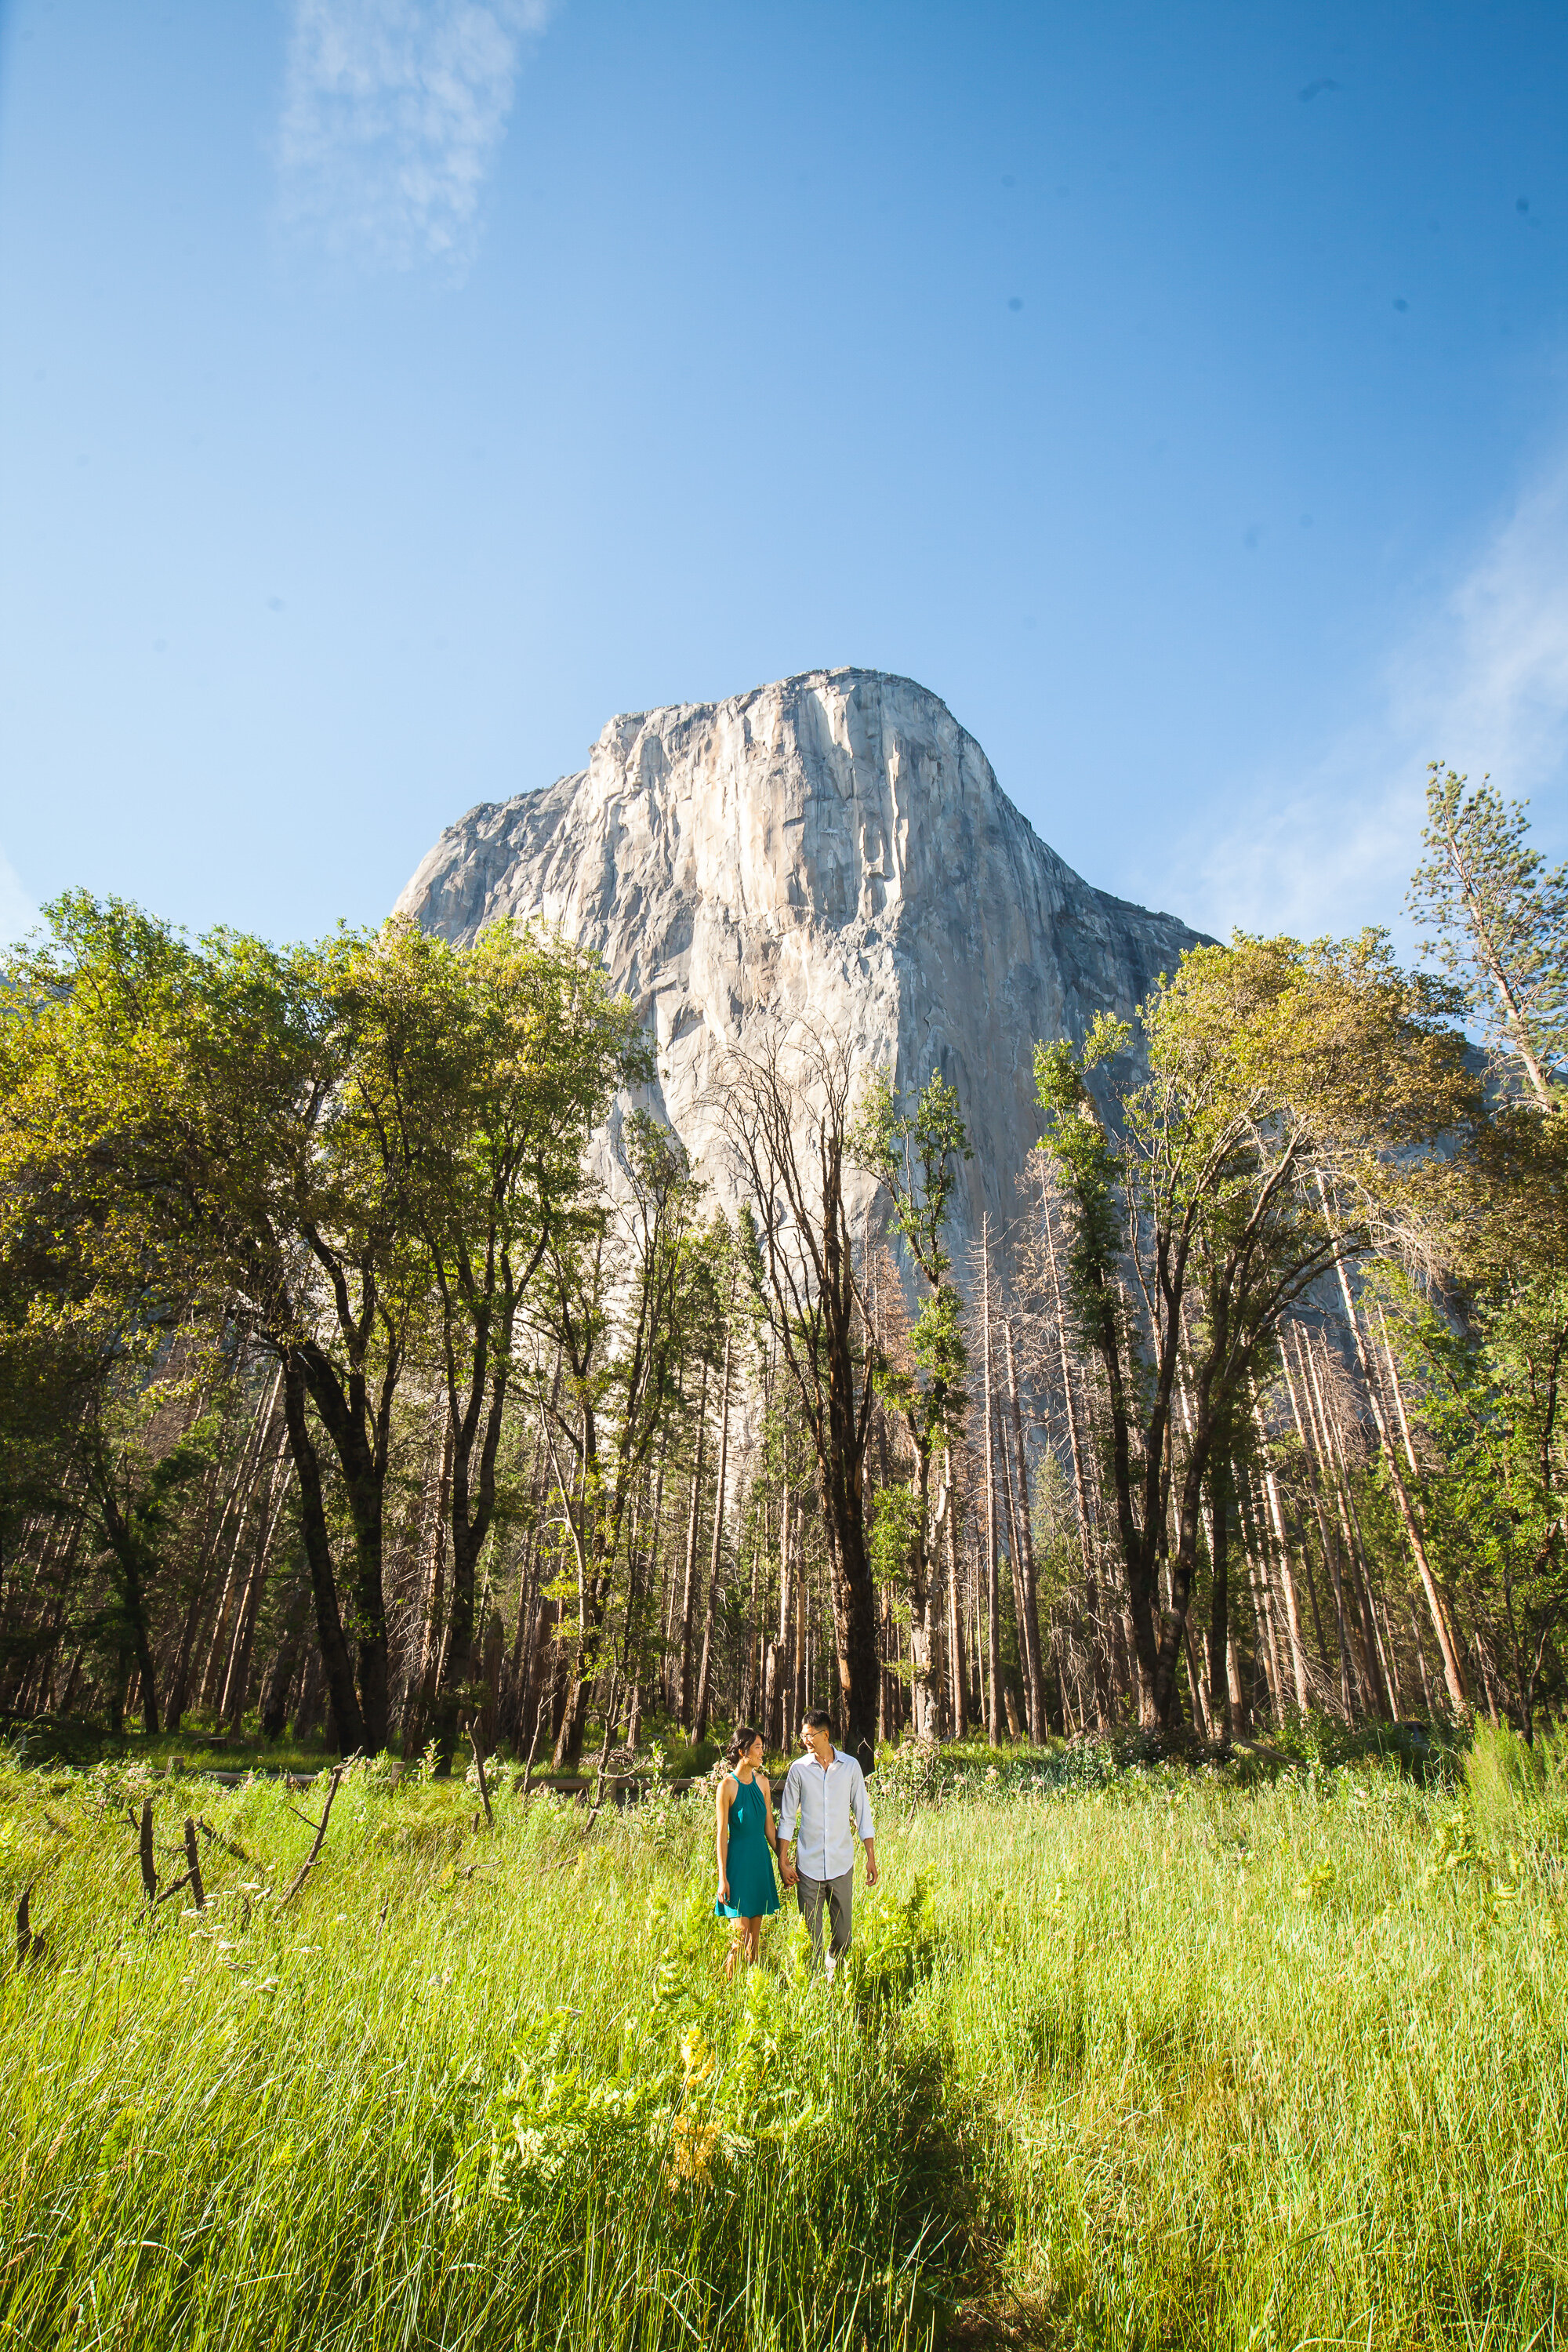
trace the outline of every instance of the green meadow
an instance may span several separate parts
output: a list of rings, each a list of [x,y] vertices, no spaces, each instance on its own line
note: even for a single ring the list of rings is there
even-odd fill
[[[134,1763],[0,1770],[0,1864],[10,1916],[27,1889],[26,1944],[0,1975],[0,2342],[8,2347],[871,2347],[1017,2343],[1114,2347],[1548,2346],[1568,2337],[1568,1973],[1563,1913],[1568,1749],[1486,1733],[1417,1779],[1390,1761],[1258,1760],[1223,1772],[1083,1753],[942,1762],[889,1752],[876,1782],[882,1885],[859,1896],[854,1965],[831,1984],[811,1973],[793,1913],[769,1926],[762,1969],[725,1981],[726,1931],[713,1920],[710,1800],[657,1792],[622,1812],[500,1784],[488,1822],[476,1786],[354,1764],[341,1781],[316,1864],[291,1895],[327,1787],[180,1778]],[[148,1906],[138,1846],[142,1803],[151,1801],[159,1901]],[[204,1905],[184,1885],[185,1820],[195,1822]]]

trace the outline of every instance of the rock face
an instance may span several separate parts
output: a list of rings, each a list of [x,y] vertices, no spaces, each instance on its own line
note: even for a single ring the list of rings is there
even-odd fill
[[[543,789],[474,808],[441,836],[402,895],[397,908],[457,943],[499,916],[541,917],[599,952],[657,1038],[663,1109],[722,1200],[734,1199],[708,1093],[725,1049],[761,1018],[832,1029],[863,1067],[891,1063],[900,1086],[918,1086],[937,1067],[956,1087],[974,1149],[956,1216],[959,1265],[984,1207],[1004,1224],[1016,1210],[1015,1181],[1040,1132],[1031,1070],[1035,1039],[1081,1034],[1100,1008],[1126,1014],[1199,935],[1168,915],[1151,913],[1087,885],[1043,842],[1003,793],[982,750],[933,694],[903,677],[849,668],[803,675],[721,702],[616,717],[603,730],[584,770]]]

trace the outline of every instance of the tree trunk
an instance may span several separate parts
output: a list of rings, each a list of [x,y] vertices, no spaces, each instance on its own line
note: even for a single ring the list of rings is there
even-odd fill
[[[582,1526],[574,1543],[577,1577],[578,1614],[574,1653],[565,1700],[557,1730],[552,1756],[553,1768],[575,1767],[580,1760],[596,1674],[596,1643],[601,1611],[596,1552],[591,1549],[596,1538],[587,1504],[590,1460],[597,1457],[591,1407],[584,1402],[581,1411],[583,1475],[579,1482],[579,1505]]]
[[[266,1588],[274,1543],[282,1511],[284,1485],[289,1466],[287,1449],[280,1444],[266,1503],[253,1565],[242,1596],[219,1707],[220,1717],[237,1732],[241,1728],[248,1693],[256,1632]]]
[[[864,1454],[856,1453],[845,1418],[853,1402],[853,1384],[847,1371],[841,1371],[832,1383],[838,1442],[831,1444],[824,1486],[827,1497],[826,1517],[838,1697],[837,1716],[845,1751],[856,1757],[868,1779],[875,1769],[879,1673],[874,1582],[867,1544],[860,1486]]]
[[[1273,1594],[1269,1580],[1269,1557],[1265,1529],[1258,1507],[1258,1497],[1244,1467],[1232,1458],[1231,1471],[1237,1496],[1242,1542],[1247,1564],[1249,1590],[1253,1593],[1255,1616],[1260,1610],[1266,1640],[1265,1665],[1273,1716],[1282,1721],[1285,1704],[1285,1691]]]
[[[305,1379],[293,1350],[289,1350],[283,1362],[283,1391],[286,1425],[300,1496],[301,1528],[313,1595],[320,1656],[342,1753],[348,1755],[364,1748],[365,1726],[340,1614],[321,1485],[320,1465],[307,1423]]]
[[[353,1604],[359,1744],[370,1754],[384,1750],[390,1735],[387,1631],[383,1579],[384,1503],[390,1408],[397,1374],[395,1352],[384,1375],[380,1412],[373,1412],[363,1372],[353,1370],[346,1386],[321,1349],[308,1342],[289,1350],[309,1389],[319,1420],[331,1439],[343,1481],[352,1529],[354,1570]],[[328,1661],[329,1682],[342,1730],[342,1717]]]
[[[552,1631],[559,1616],[559,1602],[546,1596],[536,1594],[527,1650],[525,1671],[518,1699],[518,1738],[520,1753],[535,1741],[545,1708],[550,1705],[555,1675],[555,1646]],[[553,1719],[550,1736],[553,1738]]]
[[[1354,1708],[1351,1691],[1349,1650],[1346,1637],[1343,1603],[1338,1561],[1317,1475],[1315,1444],[1308,1430],[1289,1361],[1289,1337],[1282,1334],[1281,1361],[1293,1416],[1303,1450],[1304,1464],[1335,1602],[1342,1703],[1345,1722],[1354,1722]]]
[[[1459,1650],[1429,1560],[1424,1536],[1392,1438],[1352,1297],[1343,1264],[1338,1269],[1346,1311],[1395,1503],[1415,1565],[1442,1658],[1450,1707],[1458,1720],[1465,1721],[1469,1712]],[[1416,1466],[1391,1349],[1386,1351],[1405,1451],[1414,1475]]]
[[[310,1739],[321,1723],[325,1700],[325,1675],[319,1644],[311,1642],[307,1648],[293,1725],[293,1737],[301,1745]]]
[[[137,1668],[144,1731],[151,1737],[159,1732],[155,1666],[152,1652],[146,1585],[149,1562],[138,1533],[125,1517],[106,1480],[100,1496],[100,1511],[106,1537],[115,1559]]]
[[[923,1521],[918,1547],[919,1574],[910,1586],[910,1685],[911,1717],[916,1738],[934,1740],[940,1730],[942,1686],[941,1648],[946,1580],[939,1555],[955,1507],[951,1484],[951,1455],[945,1455],[944,1483],[934,1514],[936,1531],[935,1558],[928,1532],[933,1517],[927,1501],[931,1463],[929,1453],[923,1465],[919,1505]]]
[[[1208,1475],[1211,1523],[1211,1587],[1208,1647],[1208,1682],[1211,1707],[1218,1719],[1216,1727],[1228,1740],[1236,1728],[1229,1672],[1228,1572],[1228,1457],[1222,1448],[1213,1456]]]
[[[706,1734],[710,1701],[713,1640],[719,1600],[728,1455],[731,1363],[731,1334],[727,1328],[721,1384],[720,1446],[713,1511],[713,1528],[703,1638],[695,1703],[696,1737],[700,1742]]]
[[[790,1549],[791,1501],[786,1475],[780,1496],[780,1522],[779,1612],[776,1640],[770,1645],[765,1663],[763,1701],[763,1729],[769,1744],[782,1749],[787,1739],[785,1698],[792,1658],[792,1610],[795,1573]]]
[[[1433,1714],[1433,1699],[1431,1685],[1415,1605],[1412,1601],[1409,1606],[1410,1622],[1426,1709],[1429,1719]]]
[[[1393,1692],[1397,1717],[1404,1717],[1403,1697],[1396,1652],[1390,1614],[1385,1598],[1378,1603],[1384,1644],[1384,1655]]]
[[[1003,1735],[1002,1684],[998,1598],[998,1546],[996,1518],[995,1475],[993,1442],[994,1400],[992,1356],[992,1321],[989,1299],[989,1246],[988,1213],[984,1213],[982,1240],[983,1302],[983,1373],[984,1425],[985,1546],[986,1660],[989,1684],[986,1712],[987,1738],[992,1746],[1000,1746]]]
[[[480,1748],[486,1756],[493,1752],[499,1715],[501,1679],[506,1654],[505,1626],[499,1610],[490,1609],[485,1629],[479,1675],[479,1705],[477,1721],[477,1737]]]
[[[1020,1677],[1025,1703],[1025,1717],[1031,1738],[1035,1736],[1028,1712],[1028,1671],[1027,1644],[1024,1621],[1024,1596],[1018,1515],[1003,1408],[999,1397],[993,1407],[995,1415],[996,1463],[1008,1535],[1009,1578],[1015,1612]]]
[[[957,1535],[957,1501],[952,1486],[952,1465],[950,1447],[946,1454],[945,1471],[950,1497],[946,1521],[947,1565],[947,1597],[949,1615],[949,1661],[953,1738],[961,1740],[967,1736],[967,1670],[965,1658]]]
[[[210,1588],[214,1555],[223,1537],[233,1499],[232,1491],[225,1496],[214,1526],[213,1507],[216,1486],[216,1465],[208,1475],[209,1496],[196,1565],[191,1583],[174,1668],[168,1684],[164,1727],[171,1732],[178,1728],[187,1704],[196,1636]]]
[[[305,1645],[310,1615],[310,1586],[308,1573],[297,1574],[284,1604],[279,1649],[264,1686],[260,1707],[260,1728],[263,1738],[273,1741],[280,1737],[286,1724],[288,1700]]]
[[[1017,1482],[1023,1624],[1028,1686],[1028,1711],[1031,1738],[1042,1745],[1047,1736],[1045,1683],[1038,1618],[1037,1588],[1033,1547],[1028,1475],[1016,1367],[1011,1318],[1004,1318],[1003,1328]]]
[[[658,1664],[658,1686],[661,1705],[665,1712],[673,1716],[677,1713],[679,1664],[677,1651],[678,1609],[681,1588],[680,1554],[677,1549],[671,1555],[668,1570],[663,1583],[660,1620],[661,1640]]]
[[[662,1529],[663,1492],[669,1418],[666,1414],[660,1433],[659,1448],[651,1508],[647,1562],[643,1577],[635,1628],[628,1628],[629,1665],[632,1675],[631,1704],[628,1724],[628,1744],[635,1749],[638,1744],[648,1671],[645,1626],[648,1604],[658,1605],[662,1600],[659,1564]]]
[[[1086,1641],[1089,1660],[1098,1727],[1106,1728],[1110,1718],[1105,1664],[1099,1639],[1100,1601],[1092,1550],[1093,1517],[1085,1462],[1086,1446],[1079,1441],[1079,1418],[1063,1297],[1060,1285],[1049,1198],[1042,1184],[1042,1201],[1048,1264],[1056,1320],[1084,1580]]]
[[[740,1685],[739,1713],[742,1721],[753,1721],[761,1709],[762,1577],[762,1563],[765,1547],[767,1513],[765,1496],[759,1496],[756,1504],[756,1520],[753,1531],[752,1563],[749,1605],[745,1629],[744,1664]]]
[[[447,1622],[435,1712],[439,1770],[450,1770],[463,1719],[474,1701],[475,1644],[479,1559],[489,1534],[489,1512],[471,1519],[465,1500],[454,1493],[450,1519],[450,1583]],[[454,1454],[454,1486],[458,1481],[458,1465]]]
[[[219,1529],[220,1541],[231,1507],[235,1516],[235,1528],[216,1614],[210,1633],[198,1696],[199,1704],[209,1709],[219,1706],[233,1653],[232,1616],[249,1580],[241,1577],[240,1563],[247,1521],[274,1421],[282,1377],[280,1365],[271,1386],[256,1412],[247,1434],[229,1503]]]
[[[1392,1713],[1380,1673],[1369,1598],[1350,1513],[1347,1474],[1338,1441],[1338,1429],[1328,1406],[1326,1383],[1321,1377],[1310,1339],[1303,1333],[1299,1336],[1308,1391],[1321,1436],[1321,1452],[1333,1486],[1343,1549],[1359,1620],[1359,1645],[1354,1645],[1363,1688],[1369,1698],[1372,1711],[1387,1720]]]
[[[692,1646],[696,1593],[698,1538],[700,1526],[709,1365],[704,1357],[700,1384],[696,1444],[689,1507],[680,1625],[679,1685],[679,1719],[683,1729],[689,1735],[694,1724],[694,1685]]]
[[[1310,1688],[1300,1620],[1299,1604],[1282,1505],[1268,1448],[1260,1410],[1254,1395],[1252,1411],[1258,1437],[1271,1520],[1279,1549],[1281,1588],[1285,1601],[1296,1706],[1304,1718],[1310,1710]]]
[[[1478,1625],[1473,1637],[1475,1650],[1480,1665],[1483,1687],[1490,1724],[1493,1730],[1500,1729],[1500,1717],[1496,1679],[1486,1643]]]
[[[1205,1695],[1205,1674],[1200,1677],[1196,1662],[1196,1646],[1192,1640],[1185,1644],[1184,1653],[1194,1728],[1205,1741],[1214,1738],[1214,1724],[1209,1703]]]
[[[405,1756],[413,1756],[422,1750],[431,1732],[446,1634],[446,1579],[454,1437],[449,1408],[444,1397],[438,1409],[443,1427],[439,1466],[426,1484],[422,1526],[426,1567],[421,1646],[416,1670],[411,1678],[405,1707],[401,1738]]]

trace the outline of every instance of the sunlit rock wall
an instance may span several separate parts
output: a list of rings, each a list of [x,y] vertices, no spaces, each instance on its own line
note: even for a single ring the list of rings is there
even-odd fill
[[[935,696],[908,678],[840,668],[797,677],[723,701],[612,719],[582,771],[543,789],[472,809],[440,837],[400,898],[399,909],[458,943],[499,916],[542,918],[596,950],[658,1041],[660,1106],[723,1201],[736,1190],[721,1145],[711,1090],[726,1047],[766,1020],[836,1032],[861,1067],[892,1063],[900,1085],[915,1087],[939,1067],[957,1088],[974,1148],[955,1223],[960,1264],[984,1207],[1004,1224],[1016,1211],[1015,1180],[1039,1132],[1031,1065],[1035,1039],[1082,1033],[1101,1007],[1126,1014],[1198,935],[1174,919],[1120,901],[1082,880],[1042,841],[1001,790],[984,751]]]

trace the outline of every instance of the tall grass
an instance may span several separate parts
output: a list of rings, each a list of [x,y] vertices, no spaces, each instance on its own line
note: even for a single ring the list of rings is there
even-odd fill
[[[860,1907],[854,1979],[827,1986],[806,1970],[798,1923],[774,1922],[763,1970],[727,1986],[711,1906],[710,1816],[700,1801],[598,1815],[552,1798],[499,1798],[493,1834],[463,1785],[402,1785],[357,1767],[339,1792],[320,1864],[290,1908],[279,1898],[307,1852],[321,1791],[152,1783],[161,1847],[198,1813],[247,1857],[202,1839],[208,1909],[178,1895],[147,1916],[124,1773],[0,1772],[0,1878],[12,1906],[25,1885],[46,1948],[0,1978],[0,2342],[36,2345],[911,2347],[945,2341],[1218,2346],[1555,2344],[1568,2242],[1568,1982],[1559,1924],[1568,1803],[1563,1767],[1486,1738],[1458,1787],[1426,1791],[1388,1771],[1305,1769],[1251,1790],[1171,1769],[1120,1773],[1093,1793],[1022,1793],[1003,1776],[933,1803],[882,1799],[883,1887]]]

